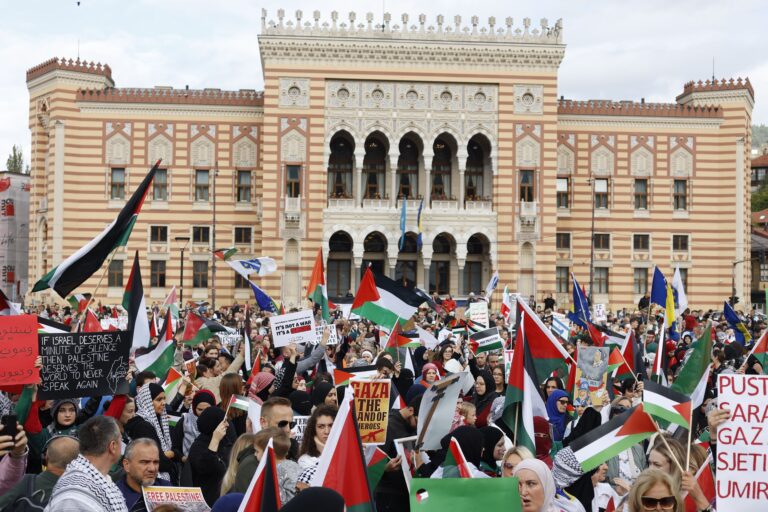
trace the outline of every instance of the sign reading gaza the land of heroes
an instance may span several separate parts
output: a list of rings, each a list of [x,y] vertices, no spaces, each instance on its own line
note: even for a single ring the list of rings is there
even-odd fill
[[[38,399],[53,399],[122,394],[128,393],[128,384],[125,378],[128,372],[129,356],[132,340],[131,331],[114,331],[93,333],[52,333],[38,334],[39,346],[42,359],[41,382],[38,392]]]

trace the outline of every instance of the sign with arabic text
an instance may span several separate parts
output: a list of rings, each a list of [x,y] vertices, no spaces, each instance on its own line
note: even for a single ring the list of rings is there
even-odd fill
[[[38,355],[37,315],[13,315],[0,317],[0,386],[32,384],[39,382],[39,371],[33,366]]]

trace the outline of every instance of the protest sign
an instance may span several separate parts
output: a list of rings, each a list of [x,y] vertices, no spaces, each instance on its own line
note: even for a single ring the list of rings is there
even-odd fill
[[[389,414],[390,392],[390,379],[372,380],[351,379],[350,384],[354,391],[354,406],[361,439],[364,445],[371,444],[376,445],[383,444],[386,440],[386,433]]]
[[[493,327],[470,335],[470,342],[475,348],[474,350],[476,354],[479,353],[486,352],[503,348],[503,341],[499,334],[499,331],[497,327]]]
[[[122,394],[128,393],[128,384],[125,379],[128,369],[129,354],[132,338],[131,332],[121,331],[120,332],[38,334],[40,353],[42,357],[41,383],[38,392],[38,399],[51,399]]]
[[[411,481],[410,492],[410,512],[437,512],[474,510],[514,512],[520,512],[522,507],[517,478],[415,478]],[[555,510],[546,506],[540,510]]]
[[[206,503],[200,487],[176,487],[154,486],[143,487],[144,500],[147,510],[155,510],[161,505],[175,505],[179,508],[187,512],[208,512],[211,510]]]
[[[261,423],[260,421],[262,405],[260,402],[249,398],[248,401],[248,410],[247,417],[251,420],[252,428],[254,434],[261,430]]]
[[[270,326],[274,347],[282,347],[292,343],[299,344],[313,343],[316,337],[314,316],[312,310],[304,310],[293,313],[270,317]]]
[[[114,318],[110,317],[101,319],[100,324],[103,330],[107,332],[111,328],[119,330],[127,330],[128,318],[127,316],[119,316],[118,318]]]
[[[227,347],[231,351],[232,347],[234,347],[237,342],[241,341],[243,337],[238,331],[239,330],[229,327],[225,327],[226,332],[216,332],[215,334],[223,346]]]
[[[301,444],[308,420],[310,416],[294,416],[293,418],[297,425],[292,429],[293,439],[295,439],[297,443]]]
[[[33,384],[39,382],[39,370],[33,367],[38,354],[37,315],[12,315],[0,317],[0,385],[16,385]]]
[[[514,350],[504,350],[504,367],[505,383],[509,381],[509,374],[511,367],[514,354]]]
[[[607,385],[607,375],[609,354],[610,350],[609,347],[587,347],[578,347],[577,361],[576,378],[575,386],[576,394],[574,401],[574,407],[588,407],[594,405],[601,405]]]
[[[330,328],[329,329],[329,337],[326,345],[334,345],[338,344],[339,340],[338,334],[335,323],[327,324],[323,321],[315,325],[315,340],[311,343],[314,345],[318,344],[322,339],[323,334],[326,327]]]
[[[397,455],[401,457],[401,468],[407,487],[410,492],[410,483],[416,473],[417,468],[416,461],[416,457],[417,451],[415,450],[416,436],[409,436],[411,437],[400,438],[394,440]]]
[[[461,390],[465,373],[461,372],[449,376],[433,384],[423,395],[418,415],[417,434],[417,441],[416,445],[421,451],[441,449],[440,441],[449,432],[456,408],[459,394]]]
[[[483,301],[479,302],[469,303],[469,316],[471,321],[476,324],[483,327],[489,327],[489,320],[488,303]]]
[[[729,419],[717,428],[716,498],[718,510],[729,511],[750,512],[765,511],[768,492],[768,430],[765,426],[768,415],[768,376],[757,375],[720,374],[718,380],[718,407],[732,411]]]
[[[558,313],[552,313],[552,321],[551,328],[552,332],[564,340],[568,340],[570,335],[570,320],[564,314]]]
[[[603,322],[607,321],[607,316],[606,311],[605,304],[594,304],[593,322]]]

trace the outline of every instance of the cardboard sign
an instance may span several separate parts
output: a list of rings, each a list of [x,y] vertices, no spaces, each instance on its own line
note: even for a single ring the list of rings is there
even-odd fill
[[[514,354],[514,350],[504,350],[504,367],[505,383],[509,381],[509,374],[511,367]]]
[[[301,444],[308,420],[309,420],[309,416],[294,416],[293,418],[296,423],[296,425],[292,430],[293,437],[297,443]]]
[[[489,320],[488,303],[483,301],[479,302],[469,303],[469,314],[470,320],[476,324],[487,328],[489,325]]]
[[[13,315],[0,317],[0,386],[33,384],[39,381],[39,370],[33,366],[38,355],[37,315]]]
[[[316,340],[315,322],[312,310],[303,310],[303,311],[270,317],[270,326],[274,347],[281,347],[286,346],[292,343],[301,344],[312,343]]]
[[[377,380],[365,380],[353,379],[349,382],[354,391],[354,403],[356,416],[361,439],[363,444],[381,445],[386,441],[386,433],[389,415],[390,392],[391,380],[387,379]]]
[[[203,496],[201,488],[197,487],[177,487],[149,486],[143,488],[144,499],[147,510],[154,510],[161,505],[167,504],[174,505],[185,511],[198,512],[208,512],[211,510],[208,506]]]
[[[608,362],[610,347],[592,347],[578,347],[575,389],[574,407],[586,407],[602,404],[603,395],[606,391]]]
[[[121,331],[85,333],[38,334],[39,345],[42,358],[41,383],[38,392],[38,398],[43,400],[65,398],[124,394],[128,392],[128,384],[125,379],[128,369],[129,354],[132,340],[131,332]]]
[[[441,449],[440,441],[449,432],[456,408],[459,394],[462,388],[465,373],[461,372],[449,376],[433,384],[423,395],[418,415],[417,434],[417,448],[424,451]]]
[[[768,445],[768,429],[765,424],[768,417],[768,376],[757,375],[720,374],[718,380],[718,407],[732,411],[729,419],[717,428],[716,487],[717,510],[725,511],[754,512],[766,510],[765,502],[768,497],[768,455],[765,450]]]

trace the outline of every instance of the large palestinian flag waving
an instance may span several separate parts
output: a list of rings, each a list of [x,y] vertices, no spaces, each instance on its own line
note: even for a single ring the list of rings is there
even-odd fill
[[[36,292],[51,288],[63,298],[67,296],[98,270],[109,255],[115,248],[126,245],[160,162],[159,160],[152,168],[120,212],[115,220],[91,241],[42,277],[34,286],[32,291]]]
[[[403,324],[410,320],[412,316],[425,300],[415,293],[383,275],[374,274],[369,267],[363,276],[350,311],[379,325],[391,328],[398,321]]]

